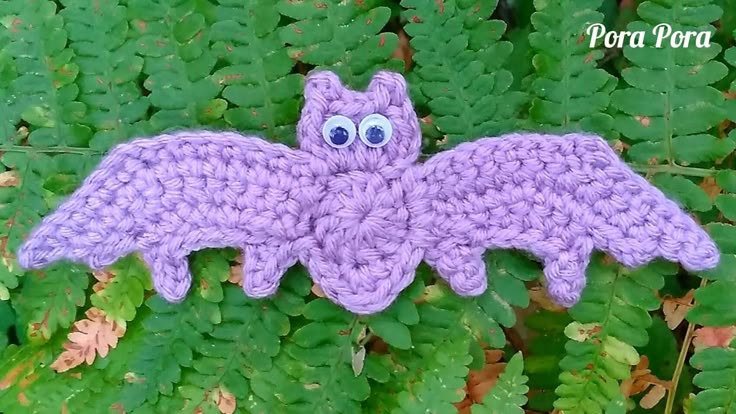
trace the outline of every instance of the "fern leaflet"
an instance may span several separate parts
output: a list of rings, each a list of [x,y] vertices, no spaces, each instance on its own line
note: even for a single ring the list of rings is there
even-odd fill
[[[620,396],[619,381],[629,378],[631,366],[638,364],[639,356],[634,346],[643,346],[649,342],[647,330],[652,321],[649,311],[659,309],[660,301],[654,292],[664,285],[663,274],[675,274],[676,266],[666,262],[656,262],[631,272],[618,265],[603,263],[598,254],[589,266],[587,285],[580,302],[569,310],[574,320],[564,331],[570,340],[565,346],[567,354],[560,363],[563,372],[560,376],[561,385],[555,390],[559,398],[554,403],[555,408],[571,413],[589,413],[600,412],[611,401]]]
[[[727,71],[725,65],[712,59],[723,49],[715,41],[708,47],[674,48],[667,44],[660,48],[655,45],[656,37],[644,36],[645,47],[624,47],[624,56],[632,64],[620,73],[628,86],[612,93],[612,105],[618,112],[615,117],[615,126],[625,138],[633,143],[626,155],[629,160],[644,164],[666,163],[670,165],[692,165],[715,162],[734,150],[736,143],[732,138],[721,139],[709,134],[708,130],[723,120],[723,95],[710,85],[724,77]],[[631,22],[626,30],[649,32],[664,19],[673,23],[672,30],[715,31],[709,23],[721,16],[721,9],[707,0],[688,5],[680,1],[668,0],[656,2],[642,2],[636,12],[642,20]],[[712,201],[698,185],[697,181],[665,173],[653,177],[652,182],[669,195],[693,211],[709,211],[712,207]]]
[[[413,59],[417,66],[413,71],[420,82],[419,89],[414,88],[415,101],[426,101],[432,114],[432,122],[446,137],[442,147],[449,148],[461,142],[484,136],[490,136],[511,130],[514,125],[513,119],[522,102],[523,94],[508,90],[513,80],[511,73],[501,67],[513,48],[510,43],[498,41],[506,29],[504,22],[486,19],[494,12],[497,2],[458,0],[431,2],[420,0],[402,0],[401,5],[407,9],[402,13],[407,22],[405,29],[411,37],[410,43],[415,52]]]
[[[498,381],[484,398],[482,404],[477,404],[471,407],[472,414],[493,414],[497,413],[512,414],[522,414],[526,411],[522,408],[527,402],[526,393],[530,390],[526,385],[528,378],[523,373],[524,365],[523,358],[521,353],[516,353],[509,361],[504,370],[499,376]]]
[[[703,349],[693,355],[690,360],[690,364],[700,371],[693,379],[693,384],[704,390],[696,395],[692,401],[690,414],[722,413],[729,414],[736,412],[736,350],[733,342],[730,347],[722,348],[716,347]]]
[[[129,29],[126,8],[115,1],[100,2],[92,0],[75,1],[65,0],[61,3],[66,7],[59,13],[66,21],[66,27],[69,33],[69,48],[75,52],[74,62],[80,67],[80,73],[76,80],[81,92],[79,100],[87,105],[87,112],[83,122],[93,128],[95,132],[89,144],[91,148],[104,152],[114,145],[145,132],[145,123],[143,119],[147,114],[149,104],[136,82],[143,66],[143,58],[135,54],[135,38],[127,39]]]
[[[558,0],[549,2],[535,1],[537,11],[532,14],[531,19],[535,31],[529,34],[530,45],[537,53],[532,59],[537,75],[530,86],[535,95],[530,108],[530,119],[546,130],[571,131],[578,130],[596,132],[603,134],[609,132],[611,125],[611,117],[604,113],[608,107],[610,99],[609,95],[616,85],[616,78],[601,69],[596,68],[597,61],[602,58],[603,52],[598,49],[591,49],[585,31],[591,24],[603,22],[603,14],[597,11],[602,2],[601,0]]]
[[[241,131],[254,133],[276,141],[293,144],[294,128],[299,112],[299,96],[303,87],[302,75],[291,73],[295,62],[290,58],[278,33],[278,26],[281,17],[273,2],[265,0],[255,0],[247,2],[246,11],[242,7],[242,2],[238,0],[220,0],[214,12],[217,19],[211,29],[212,51],[221,59],[227,61],[227,65],[213,74],[215,82],[225,86],[222,95],[227,101],[221,101],[221,105],[212,108],[212,117],[216,117],[224,111],[224,118],[227,123]],[[228,103],[235,107],[226,109]]]
[[[132,20],[133,35],[137,37],[137,53],[144,56],[143,72],[148,75],[143,87],[150,91],[148,99],[156,111],[150,118],[150,123],[154,132],[175,128],[197,126],[204,122],[212,122],[210,107],[222,105],[214,100],[223,87],[212,80],[210,73],[215,66],[217,58],[209,51],[209,34],[204,15],[197,11],[197,0],[169,0],[161,2],[155,2],[151,0],[129,0],[128,5],[128,12]]]
[[[283,1],[278,3],[277,9],[282,15],[298,20],[280,29],[281,38],[288,46],[288,53],[291,58],[321,69],[329,69],[338,74],[344,82],[355,88],[364,87],[375,70],[384,67],[397,70],[403,65],[399,60],[388,60],[398,44],[397,34],[381,32],[391,16],[391,10],[385,6],[376,7],[383,2],[376,0],[367,0],[359,2],[349,2],[334,0],[312,0],[299,2]]]

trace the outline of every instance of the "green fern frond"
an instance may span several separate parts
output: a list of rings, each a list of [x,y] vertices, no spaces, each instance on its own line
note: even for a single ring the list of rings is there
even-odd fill
[[[395,33],[381,32],[391,16],[391,9],[379,5],[384,3],[378,0],[367,0],[359,2],[348,2],[336,0],[312,0],[298,2],[280,1],[276,7],[281,14],[296,21],[280,29],[281,40],[288,45],[287,52],[292,59],[315,66],[319,69],[329,69],[338,74],[345,83],[355,88],[364,87],[375,70],[383,67],[399,71],[403,62],[389,58],[398,45],[398,37]]]
[[[121,401],[126,410],[133,410],[148,402],[156,404],[161,394],[169,396],[174,392],[174,385],[180,382],[183,368],[192,367],[195,349],[206,342],[205,334],[213,331],[214,325],[222,322],[222,313],[217,304],[204,300],[200,295],[192,294],[180,304],[169,304],[157,295],[147,299],[147,306],[150,310],[143,320],[143,325],[146,332],[145,344],[141,346],[137,355],[130,361],[131,381],[123,388]]]
[[[733,66],[736,67],[736,47],[730,47],[725,53],[725,58],[728,63]],[[736,91],[736,79],[732,82],[730,87],[731,91]],[[734,32],[734,38],[736,38],[736,32]]]
[[[693,379],[693,384],[703,389],[692,399],[689,414],[699,414],[716,413],[731,414],[736,413],[736,355],[735,342],[728,347],[722,348],[716,347],[703,349],[695,353],[690,360],[690,364],[699,371]]]
[[[725,108],[727,115],[731,121],[736,121],[736,99],[730,99],[725,101]],[[724,57],[725,61],[733,67],[731,68],[736,68],[736,46],[735,46],[725,50]],[[736,23],[736,1],[732,1],[733,4],[730,9],[725,9],[724,13],[730,13]],[[736,78],[734,78],[729,88],[731,93],[736,92]],[[736,38],[736,30],[732,38]],[[723,19],[721,19],[721,23],[723,23]]]
[[[103,289],[93,294],[90,298],[91,304],[100,309],[110,318],[121,324],[132,321],[135,317],[139,307],[143,304],[145,291],[152,289],[151,279],[148,270],[137,257],[130,256],[118,261],[109,269],[115,276]]]
[[[526,393],[530,390],[526,384],[528,377],[523,375],[524,363],[522,354],[518,352],[509,361],[503,371],[499,376],[498,380],[489,393],[484,396],[482,403],[473,405],[471,409],[472,414],[494,414],[498,413],[509,414],[524,414],[523,406],[527,403]]]
[[[27,412],[34,401],[26,395],[27,388],[40,385],[43,390],[43,381],[39,384],[38,380],[42,377],[47,379],[51,373],[48,366],[52,361],[52,354],[63,340],[60,335],[50,341],[39,346],[19,346],[14,344],[9,346],[3,351],[0,366],[0,382],[2,386],[0,394],[0,405],[5,412]]]
[[[707,272],[701,272],[699,276],[710,281],[707,285],[699,288],[695,291],[696,306],[687,313],[687,320],[696,324],[708,326],[723,326],[736,324],[736,298],[731,294],[736,287],[736,246],[734,242],[736,235],[736,226],[723,223],[711,223],[706,226],[707,230],[713,237],[721,252],[721,260],[717,268]],[[728,180],[716,180],[723,185],[723,189],[732,193],[734,189]],[[733,172],[730,170],[724,170],[721,172]],[[719,179],[725,176],[719,174]]]
[[[612,400],[620,396],[619,381],[629,378],[631,366],[638,364],[639,356],[634,346],[646,345],[649,339],[647,329],[653,323],[649,312],[659,308],[660,302],[655,292],[664,285],[663,275],[676,273],[677,267],[667,262],[656,262],[631,272],[619,265],[602,263],[600,255],[596,255],[588,270],[588,282],[580,302],[568,311],[574,320],[564,331],[571,340],[566,345],[566,355],[560,363],[563,372],[560,376],[561,385],[555,390],[559,398],[554,402],[554,407],[569,413],[599,413]]]
[[[128,39],[129,27],[127,17],[127,9],[116,1],[72,0],[63,0],[64,9],[59,13],[66,21],[66,29],[69,34],[69,48],[75,52],[74,62],[81,69],[77,80],[80,90],[79,100],[87,105],[87,112],[83,122],[96,130],[89,144],[91,148],[104,152],[114,145],[145,132],[144,119],[147,115],[149,104],[136,82],[143,66],[143,58],[135,54],[136,48],[135,39]]]
[[[191,270],[196,278],[194,283],[198,283],[197,291],[204,299],[214,303],[218,303],[222,301],[224,297],[223,283],[227,280],[230,275],[230,262],[234,260],[237,255],[236,251],[232,249],[205,249],[192,254],[191,262]]]
[[[196,406],[203,402],[213,390],[223,389],[233,394],[237,399],[237,406],[246,405],[251,391],[248,379],[254,372],[267,372],[273,368],[272,359],[279,353],[281,338],[290,331],[290,323],[288,317],[277,309],[272,303],[255,301],[247,298],[241,289],[233,285],[227,285],[224,290],[224,297],[221,307],[222,321],[216,325],[203,341],[197,343],[194,349],[196,355],[192,363],[192,367],[182,379],[180,393],[187,399],[189,404]]]
[[[15,19],[10,16],[6,16],[0,19],[0,145],[12,144],[16,133],[16,126],[20,118],[21,108],[16,99],[11,93],[11,88],[13,81],[17,78],[18,74],[15,67],[15,62],[12,56],[10,48],[10,38],[7,34]]]
[[[5,391],[0,398],[0,405],[8,412],[26,412],[30,409],[38,413],[67,412],[71,413],[84,412],[97,413],[108,412],[123,409],[119,401],[119,391],[128,380],[135,380],[129,376],[129,362],[143,343],[145,332],[139,323],[129,324],[125,338],[104,358],[97,358],[92,366],[83,365],[65,373],[56,373],[48,365],[53,360],[52,353],[57,357],[61,347],[59,343],[65,339],[61,336],[39,348],[34,349],[42,356],[38,357],[23,357],[24,362],[33,364],[32,371],[22,373],[10,389]],[[11,375],[14,370],[4,371],[7,367],[1,367],[0,375]]]
[[[8,170],[12,170],[18,181],[17,186],[5,187],[0,187],[0,238],[6,241],[4,245],[0,247],[3,251],[3,257],[13,257],[19,246],[32,229],[49,210],[44,187],[44,177],[50,176],[53,172],[53,163],[50,157],[45,154],[24,152],[6,152],[0,156],[0,161]],[[9,289],[17,286],[15,278],[23,273],[13,261],[6,262],[1,265],[3,277],[3,284]],[[3,295],[7,300],[7,292]]]
[[[453,404],[462,400],[464,396],[463,387],[472,362],[471,345],[475,343],[469,330],[457,321],[462,320],[466,301],[458,297],[444,284],[424,286],[419,276],[413,287],[416,292],[407,291],[403,296],[407,299],[423,299],[415,306],[416,314],[412,313],[411,326],[402,328],[408,330],[407,346],[390,346],[390,355],[370,354],[366,357],[365,372],[372,380],[372,396],[364,405],[364,412],[395,413],[453,413],[458,411]],[[394,337],[400,323],[395,321]]]
[[[413,70],[419,83],[414,92],[416,101],[426,101],[432,115],[432,122],[447,137],[442,147],[449,148],[461,142],[484,136],[493,136],[513,129],[515,116],[522,102],[523,94],[508,90],[514,80],[512,74],[501,67],[513,49],[509,42],[499,41],[507,26],[501,21],[488,19],[496,7],[497,1],[452,0],[439,2],[420,0],[404,0],[400,3],[406,10],[401,14],[407,21],[405,29],[411,38],[410,44],[415,51],[413,59],[417,66]],[[415,96],[419,94],[424,95],[425,99]]]
[[[530,301],[524,282],[538,278],[542,274],[537,264],[514,252],[507,251],[494,251],[486,256],[490,288],[478,298],[460,298],[443,283],[426,286],[420,283],[425,273],[419,274],[413,286],[405,292],[397,303],[386,311],[388,315],[379,315],[370,319],[367,325],[391,346],[390,362],[379,355],[368,355],[366,365],[369,377],[377,382],[375,394],[380,397],[368,401],[366,406],[373,411],[402,413],[437,412],[454,412],[454,404],[462,400],[464,382],[470,366],[482,367],[486,360],[480,343],[496,348],[505,347],[506,340],[501,326],[513,326],[517,320],[512,306],[526,307]],[[372,329],[376,319],[386,325],[380,329]],[[419,297],[423,299],[418,305],[413,304]]]
[[[536,73],[530,87],[535,96],[532,101],[530,109],[530,119],[537,124],[534,128],[542,128],[546,131],[588,131],[606,134],[611,130],[612,118],[606,113],[610,100],[610,92],[616,87],[617,79],[595,65],[605,55],[598,47],[600,43],[591,48],[590,41],[586,35],[586,30],[590,25],[603,22],[603,14],[597,11],[603,0],[556,0],[554,1],[535,1],[536,10],[530,18],[535,31],[529,34],[529,42],[536,55],[532,58]]]
[[[304,317],[309,321],[288,336],[284,345],[284,352],[277,365],[301,386],[297,393],[289,397],[305,412],[326,413],[347,413],[360,412],[360,403],[370,395],[370,387],[365,375],[356,376],[352,368],[353,353],[362,329],[359,318],[350,314],[345,310],[318,298],[309,302],[304,309]]]
[[[18,77],[12,81],[10,87],[11,99],[22,106],[21,118],[31,126],[27,141],[29,145],[42,147],[66,145],[71,146],[87,146],[91,133],[90,129],[79,124],[85,113],[85,104],[76,101],[80,90],[74,82],[79,71],[78,65],[72,62],[74,55],[73,50],[65,49],[67,38],[63,18],[56,13],[57,7],[53,1],[36,1],[28,4],[16,2],[4,2],[0,4],[0,16],[3,16],[3,25],[10,40],[4,51],[13,57]]]
[[[711,281],[705,286],[698,288],[695,292],[695,298],[696,306],[687,313],[687,320],[693,323],[706,326],[724,326],[736,324],[736,299],[732,294],[736,288],[736,254],[722,254],[720,266],[712,271],[700,273],[700,276]]]
[[[154,131],[190,127],[213,122],[211,107],[220,107],[221,103],[215,100],[223,87],[211,79],[211,74],[217,60],[209,47],[209,32],[204,15],[198,12],[196,0],[168,0],[164,1],[142,0],[129,0],[128,5],[128,13],[133,31],[130,35],[136,37],[137,53],[144,57],[143,72],[148,76],[143,85],[150,93],[147,98],[156,111],[150,118],[150,124]]]
[[[559,364],[561,357],[566,354],[565,345],[568,340],[564,333],[564,328],[572,322],[567,312],[556,312],[544,310],[540,310],[525,317],[523,321],[525,326],[529,331],[529,339],[524,357],[524,371],[529,377],[529,387],[535,391],[529,395],[528,409],[540,412],[550,412],[554,409],[553,404],[556,397],[554,390],[559,384],[558,378],[561,372]]]
[[[271,0],[254,0],[246,2],[245,8],[241,0],[219,0],[215,13],[217,20],[211,27],[212,52],[228,64],[213,74],[214,81],[225,86],[222,95],[227,101],[217,100],[219,106],[212,106],[212,118],[219,117],[224,110],[224,118],[227,123],[241,131],[254,133],[276,141],[292,144],[299,112],[299,101],[303,86],[302,75],[290,73],[295,63],[289,55],[278,33],[278,27],[281,16]]]
[[[488,290],[481,295],[466,302],[463,321],[467,328],[473,333],[477,340],[484,342],[492,348],[504,348],[506,340],[501,327],[513,327],[516,323],[516,314],[513,307],[526,308],[529,304],[529,296],[525,282],[538,279],[542,274],[540,267],[531,260],[515,252],[500,250],[489,252],[485,258],[488,275]]]
[[[420,323],[411,330],[414,347],[409,351],[395,352],[393,356],[394,362],[401,367],[396,378],[389,386],[396,387],[396,407],[390,411],[395,414],[403,413],[408,414],[429,412],[454,414],[457,410],[453,404],[461,401],[464,397],[463,387],[473,358],[470,353],[470,347],[473,339],[469,332],[456,323],[461,309],[448,309],[434,306],[428,303],[419,307]]]
[[[23,332],[23,336],[32,343],[47,342],[58,330],[70,327],[76,319],[77,308],[83,306],[86,301],[86,291],[89,281],[89,275],[79,266],[66,264],[52,266],[42,271],[27,272],[21,290],[11,298],[18,313],[19,324]]]
[[[0,188],[0,233],[2,256],[10,259],[30,230],[49,209],[44,180],[53,174],[54,164],[48,156],[33,151],[33,147],[66,146],[86,146],[91,134],[89,129],[79,123],[85,114],[85,105],[76,101],[79,90],[74,82],[79,69],[72,61],[74,54],[71,49],[65,49],[67,38],[63,18],[56,13],[56,4],[51,1],[36,1],[26,5],[16,2],[0,2],[1,29],[0,42],[3,46],[0,52],[0,89],[3,93],[0,99],[0,128],[2,132],[0,143],[9,152],[4,152],[0,161],[6,169],[14,170],[19,183],[15,186]],[[0,295],[7,300],[9,290],[18,286],[17,276],[23,275],[12,260],[3,260],[0,272]],[[16,128],[21,119],[28,124],[28,128]]]
[[[644,47],[624,47],[624,56],[632,65],[621,72],[627,86],[612,93],[612,105],[618,112],[615,117],[615,125],[624,137],[634,143],[626,153],[629,160],[642,164],[663,163],[682,166],[716,162],[736,149],[734,138],[719,138],[709,134],[709,130],[725,118],[722,93],[710,85],[723,78],[727,72],[726,65],[714,60],[723,48],[713,41],[710,47],[671,47],[667,42],[656,48],[656,35],[644,36]],[[710,1],[702,1],[689,6],[680,1],[669,0],[656,2],[643,2],[636,11],[641,20],[632,22],[626,30],[652,33],[654,26],[663,21],[672,22],[672,31],[708,31],[712,33],[716,30],[710,23],[721,15],[721,9]],[[712,202],[694,180],[663,174],[654,177],[653,183],[688,208],[698,211],[710,210]]]
[[[497,2],[454,0],[439,2],[404,0],[400,4],[406,8],[402,16],[408,21],[404,29],[411,37],[410,44],[415,51],[413,59],[417,66],[412,71],[419,86],[414,89],[415,100],[419,102],[425,101],[432,114],[432,122],[447,138],[442,142],[443,148],[449,148],[461,142],[484,136],[496,135],[513,129],[514,123],[513,119],[523,102],[523,94],[508,90],[514,80],[510,72],[501,68],[513,48],[509,42],[499,40],[506,29],[506,24],[498,20],[487,20],[495,9]]]

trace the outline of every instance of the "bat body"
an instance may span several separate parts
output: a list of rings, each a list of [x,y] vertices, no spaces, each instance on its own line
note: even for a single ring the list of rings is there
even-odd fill
[[[334,73],[319,72],[309,77],[305,90],[305,106],[298,126],[299,150],[230,132],[189,131],[133,141],[115,148],[74,194],[36,228],[18,252],[18,261],[24,268],[38,268],[60,259],[69,259],[99,269],[134,251],[140,251],[151,270],[156,291],[172,303],[183,300],[192,283],[186,260],[189,253],[203,248],[233,246],[242,249],[244,257],[243,289],[253,298],[273,295],[286,269],[300,261],[330,299],[358,315],[384,311],[412,281],[419,263],[424,259],[459,295],[474,296],[486,291],[487,277],[481,254],[489,248],[514,248],[528,251],[542,260],[551,296],[565,307],[576,303],[585,285],[585,271],[594,250],[604,251],[626,266],[637,267],[659,257],[679,262],[690,271],[714,268],[720,258],[715,244],[694,220],[644,179],[629,169],[600,137],[589,135],[513,134],[467,142],[418,164],[421,140],[419,126],[401,76],[380,71],[364,93],[343,88]]]

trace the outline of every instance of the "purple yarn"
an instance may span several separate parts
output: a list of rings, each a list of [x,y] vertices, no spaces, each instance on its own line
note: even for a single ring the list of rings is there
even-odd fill
[[[299,150],[230,132],[189,131],[136,140],[116,147],[72,196],[42,222],[20,248],[17,260],[24,269],[38,268],[63,258],[99,269],[134,251],[140,251],[151,270],[156,291],[171,303],[183,300],[192,283],[186,255],[201,248],[240,247],[244,254],[244,291],[253,298],[274,295],[285,270],[300,261],[331,300],[360,315],[384,311],[413,279],[419,262],[426,261],[461,296],[479,295],[487,289],[487,277],[482,255],[487,248],[514,248],[528,251],[542,260],[550,296],[566,307],[577,302],[585,285],[585,272],[593,249],[605,252],[627,267],[638,267],[658,257],[681,263],[689,272],[710,269],[719,264],[719,251],[705,231],[687,214],[643,178],[630,170],[601,138],[590,135],[511,134],[464,143],[418,164],[421,140],[419,124],[401,75],[379,71],[364,92],[350,90],[331,72],[316,72],[307,77],[304,108],[298,126]],[[380,114],[389,120],[393,136],[382,148],[370,147],[362,136],[343,148],[333,148],[323,136],[323,124],[334,115],[342,115],[354,123],[339,131],[342,145],[345,131],[361,131],[359,124],[370,114]]]

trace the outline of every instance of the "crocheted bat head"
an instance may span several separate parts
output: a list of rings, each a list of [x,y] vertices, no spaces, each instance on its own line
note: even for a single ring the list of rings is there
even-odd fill
[[[413,280],[416,267],[424,260],[461,296],[481,295],[488,286],[483,254],[488,249],[522,249],[541,260],[549,293],[559,303],[569,307],[578,301],[586,283],[585,271],[594,250],[604,251],[627,267],[638,267],[658,257],[681,263],[689,271],[711,269],[719,263],[719,252],[710,236],[685,211],[625,164],[600,136],[577,133],[562,135],[522,133],[476,139],[440,153],[423,163],[416,163],[421,145],[418,121],[408,97],[405,80],[397,73],[378,72],[364,92],[347,89],[332,72],[316,72],[307,77],[304,109],[298,125],[299,150],[232,132],[185,131],[132,141],[114,148],[76,191],[36,227],[16,255],[23,268],[39,268],[59,259],[70,259],[99,269],[134,251],[141,252],[150,269],[155,290],[171,303],[183,300],[193,282],[188,266],[188,253],[208,247],[238,246],[244,254],[243,290],[253,298],[274,295],[286,269],[300,261],[329,299],[355,313],[368,314],[384,311]]]
[[[334,173],[353,171],[374,172],[395,168],[405,169],[414,163],[420,155],[421,138],[418,120],[408,95],[406,82],[401,75],[391,72],[378,72],[371,80],[365,91],[358,91],[345,87],[338,76],[332,72],[315,72],[307,78],[304,93],[305,98],[304,105],[297,127],[297,138],[301,149],[314,155],[328,164]]]

